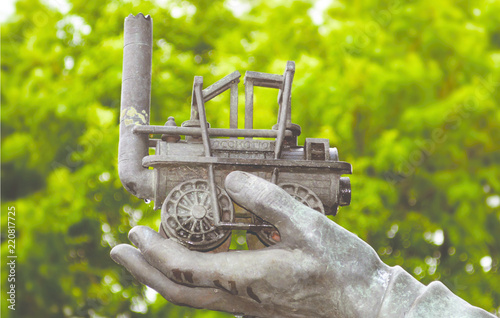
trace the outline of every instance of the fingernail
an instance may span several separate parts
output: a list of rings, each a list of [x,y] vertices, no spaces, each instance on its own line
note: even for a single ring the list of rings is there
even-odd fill
[[[140,227],[138,226],[135,227],[130,230],[130,231],[128,236],[130,241],[138,248],[141,249],[141,248],[143,241],[143,236],[137,233],[140,231]]]
[[[120,246],[116,246],[111,250],[110,255],[110,256],[114,262],[120,265],[123,265],[123,261],[121,257],[120,256],[120,251],[119,251],[121,247]]]
[[[110,254],[111,257],[114,262],[120,265],[122,265],[122,260],[118,255],[114,254]]]
[[[247,173],[238,171],[236,171],[231,173],[226,177],[226,181],[225,184],[226,190],[230,191],[232,193],[239,193],[249,181],[251,176]]]

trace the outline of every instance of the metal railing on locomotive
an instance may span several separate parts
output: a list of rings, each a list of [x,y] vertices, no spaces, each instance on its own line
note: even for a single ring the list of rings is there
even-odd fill
[[[350,163],[338,161],[337,148],[330,148],[328,139],[306,138],[303,146],[297,146],[297,136],[301,134],[300,126],[291,123],[291,90],[295,69],[294,62],[288,61],[283,75],[247,71],[244,78],[245,92],[245,129],[238,129],[238,85],[241,75],[237,70],[203,90],[203,77],[195,76],[193,86],[190,119],[178,127],[171,116],[164,126],[149,125],[152,43],[152,17],[139,15],[125,18],[124,51],[119,152],[119,174],[124,187],[137,197],[155,201],[154,209],[162,209],[160,233],[175,239],[192,249],[206,251],[215,249],[226,241],[234,229],[252,231],[267,245],[275,243],[279,236],[275,228],[239,207],[235,211],[234,204],[223,188],[225,177],[231,172],[237,170],[246,171],[277,184],[299,201],[325,214],[336,214],[339,206],[349,205],[351,196],[350,180],[340,175],[353,173]],[[253,129],[253,86],[278,89],[279,110],[277,124],[271,129]],[[230,89],[230,129],[210,128],[206,119],[205,102]],[[150,147],[155,149],[154,156],[147,153]],[[149,135],[162,135],[155,140]],[[253,139],[258,137],[274,139],[270,140]]]

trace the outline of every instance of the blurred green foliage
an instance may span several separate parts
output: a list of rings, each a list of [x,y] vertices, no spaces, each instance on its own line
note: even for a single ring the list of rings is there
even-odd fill
[[[2,312],[8,317],[228,317],[224,314],[173,306],[136,282],[109,258],[110,246],[127,241],[127,232],[134,224],[158,225],[158,211],[124,191],[117,176],[118,127],[124,18],[131,13],[150,13],[154,20],[154,45],[152,107],[152,124],[163,124],[168,116],[175,116],[178,123],[188,119],[193,75],[203,75],[208,85],[235,70],[282,73],[286,60],[295,60],[297,67],[293,89],[293,121],[303,127],[299,143],[306,137],[324,137],[340,150],[340,158],[353,164],[353,201],[333,219],[368,242],[388,265],[400,265],[425,284],[438,279],[466,301],[493,312],[500,311],[500,107],[500,1],[365,0],[361,1],[265,1],[221,0],[121,1],[86,0],[52,1],[59,9],[35,0],[18,0],[15,15],[2,25],[1,138],[2,168],[2,263],[7,252],[6,231],[6,207],[15,206],[17,213],[17,311],[7,310],[6,294],[1,294]],[[275,90],[256,90],[255,128],[270,128],[276,120]],[[215,127],[228,127],[228,96],[207,103],[208,121]],[[2,267],[2,285],[5,292],[7,267]]]

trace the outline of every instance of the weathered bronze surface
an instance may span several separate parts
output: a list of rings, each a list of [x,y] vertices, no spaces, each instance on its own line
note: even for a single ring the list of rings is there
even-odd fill
[[[203,77],[195,75],[193,84],[190,119],[177,126],[174,117],[169,117],[164,126],[149,125],[152,45],[152,18],[139,15],[126,18],[125,31],[119,153],[119,168],[120,178],[125,188],[137,197],[155,201],[154,208],[162,210],[162,233],[177,240],[192,249],[204,251],[211,250],[224,243],[234,229],[245,230],[253,232],[268,246],[280,239],[277,230],[241,207],[234,208],[233,203],[223,189],[223,182],[229,173],[236,170],[248,172],[279,185],[300,202],[324,214],[336,215],[339,206],[350,205],[351,192],[349,178],[340,176],[351,173],[352,169],[349,163],[339,161],[337,149],[331,148],[328,139],[306,138],[303,146],[297,145],[297,137],[302,132],[300,126],[291,122],[291,96],[295,65],[292,61],[287,62],[283,75],[248,71],[244,75],[245,97],[245,129],[238,129],[238,86],[241,75],[237,70],[204,89]],[[253,129],[253,95],[255,86],[276,89],[279,108],[277,124],[271,129]],[[205,103],[225,91],[230,90],[230,129],[211,128],[206,119]],[[150,148],[154,149],[154,154],[149,154]]]

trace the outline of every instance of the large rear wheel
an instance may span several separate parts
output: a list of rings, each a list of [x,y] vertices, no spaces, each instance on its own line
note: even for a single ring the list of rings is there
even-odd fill
[[[214,222],[214,211],[209,189],[208,181],[200,179],[194,179],[182,183],[176,186],[168,195],[162,206],[162,227],[168,237],[177,239],[182,244],[194,250],[205,251],[213,250],[226,241],[231,234],[231,230],[227,230],[215,227]],[[232,202],[226,192],[223,188],[217,187],[217,198],[219,206],[220,218],[220,222],[233,222],[234,218],[234,210]]]

